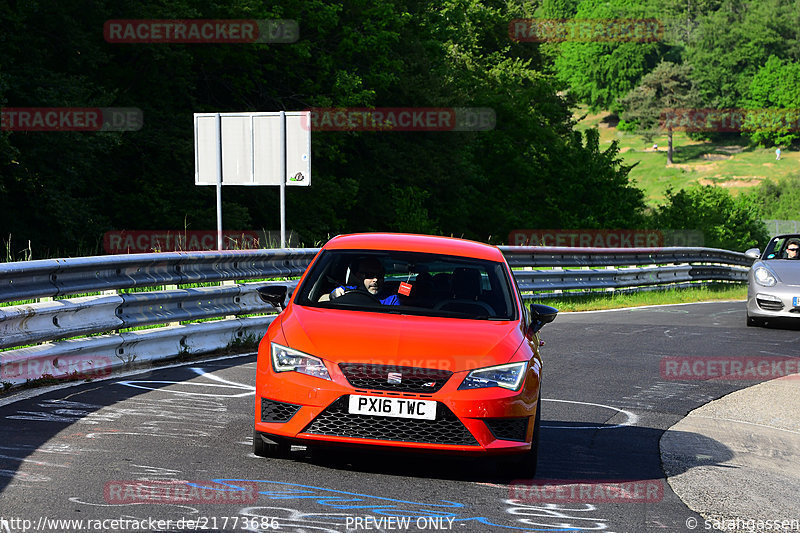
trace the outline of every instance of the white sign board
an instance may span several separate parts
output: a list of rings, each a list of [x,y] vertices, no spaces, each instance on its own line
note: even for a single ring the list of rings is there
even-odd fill
[[[280,185],[282,180],[284,151],[284,143],[282,137],[281,117],[279,113],[272,115],[261,115],[252,117],[253,177],[254,184],[265,185]],[[227,144],[223,133],[223,161],[225,161],[224,151]]]
[[[194,113],[195,157],[195,185],[217,185],[219,177],[219,158],[221,152],[222,162],[222,185],[292,185],[309,186],[311,181],[310,152],[310,112],[292,112],[220,113]],[[282,123],[285,115],[285,131]]]
[[[216,115],[212,114],[194,114],[195,184],[198,185],[212,185],[217,183],[217,170],[219,147],[219,138],[216,119]]]
[[[194,113],[195,181],[196,185],[216,185],[217,237],[217,248],[222,251],[222,185],[279,185],[280,192],[281,247],[285,247],[285,185],[309,186],[311,181],[310,168],[311,127],[310,111],[298,112],[212,113]]]
[[[311,182],[311,168],[310,164],[311,142],[311,132],[310,111],[301,112],[286,112],[286,185],[301,186],[309,186]]]

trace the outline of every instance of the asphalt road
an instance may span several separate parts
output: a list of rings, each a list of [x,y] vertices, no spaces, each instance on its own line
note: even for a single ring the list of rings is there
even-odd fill
[[[563,314],[544,329],[543,430],[537,481],[498,479],[489,463],[473,460],[397,455],[349,454],[336,458],[315,456],[296,446],[290,460],[264,459],[251,455],[255,356],[201,362],[63,388],[27,398],[13,397],[0,403],[0,531],[273,531],[320,532],[373,531],[455,531],[470,532],[596,530],[615,532],[685,531],[688,517],[703,521],[678,498],[664,479],[658,443],[663,433],[697,407],[758,381],[746,380],[677,379],[664,371],[664,362],[689,357],[800,356],[799,330],[746,328],[744,302],[673,306],[597,313]],[[719,441],[693,441],[694,446],[721,461],[731,454]],[[58,524],[54,520],[84,521]]]

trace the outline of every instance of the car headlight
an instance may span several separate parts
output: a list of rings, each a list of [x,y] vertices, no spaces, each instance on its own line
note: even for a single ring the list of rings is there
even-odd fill
[[[757,283],[763,286],[772,286],[776,284],[776,279],[770,271],[764,267],[758,267],[754,272],[754,278]]]
[[[276,372],[285,372],[292,371],[329,380],[331,379],[326,367],[321,359],[292,349],[273,342],[271,345],[271,352],[273,368]]]
[[[500,365],[471,371],[460,385],[458,390],[494,387],[499,387],[511,390],[516,390],[520,388],[524,377],[527,366],[527,362],[519,362]]]

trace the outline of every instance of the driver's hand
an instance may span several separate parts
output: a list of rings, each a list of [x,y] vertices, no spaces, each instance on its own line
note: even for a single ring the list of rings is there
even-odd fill
[[[343,295],[345,291],[342,287],[339,287],[333,290],[331,294],[331,298],[337,298],[342,295]]]

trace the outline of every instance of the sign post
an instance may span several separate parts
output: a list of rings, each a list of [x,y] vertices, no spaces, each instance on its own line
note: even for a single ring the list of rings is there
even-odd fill
[[[223,169],[222,165],[221,118],[218,113],[215,117],[217,153],[217,166],[216,195],[217,238],[217,248],[220,252],[223,248],[222,237],[222,191]]]
[[[309,186],[311,179],[310,156],[311,123],[309,111],[291,112],[274,112],[228,113],[194,113],[195,185],[215,185],[217,189],[216,197],[218,248],[222,250],[222,210],[221,191],[223,185],[277,185],[280,189],[281,248],[286,246],[285,229],[285,185]]]
[[[285,180],[289,178],[286,173],[287,164],[286,166],[286,121],[285,111],[280,111],[280,130],[281,146],[284,146],[282,161],[281,175],[284,178],[280,180],[279,192],[280,212],[281,248],[285,247]]]

